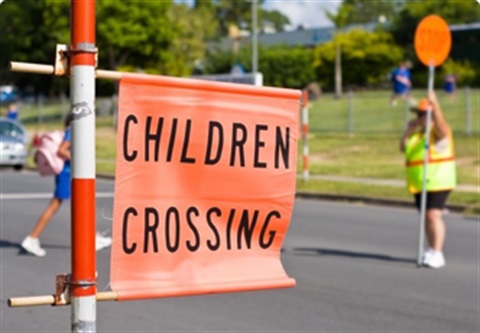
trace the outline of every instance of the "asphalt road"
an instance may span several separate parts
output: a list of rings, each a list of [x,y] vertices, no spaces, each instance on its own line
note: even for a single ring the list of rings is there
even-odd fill
[[[418,215],[413,209],[368,206],[297,199],[292,223],[283,248],[282,259],[288,274],[297,280],[296,288],[252,292],[121,302],[102,302],[97,304],[97,332],[480,332],[480,220],[452,214],[446,216],[448,232],[445,251],[447,262],[446,268],[436,270],[416,267]],[[70,306],[56,307],[44,306],[21,308],[9,308],[6,301],[9,297],[53,294],[56,274],[70,271],[70,247],[69,204],[64,205],[41,237],[48,256],[40,258],[21,253],[19,243],[32,227],[38,215],[48,202],[53,185],[53,178],[41,178],[35,173],[0,170],[0,332],[70,332]],[[97,180],[97,224],[99,229],[108,231],[111,223],[113,181]],[[108,290],[110,250],[102,250],[97,256],[99,278],[98,291]]]

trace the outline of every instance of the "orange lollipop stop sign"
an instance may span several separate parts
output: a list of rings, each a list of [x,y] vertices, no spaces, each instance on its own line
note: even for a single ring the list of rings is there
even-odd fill
[[[427,66],[433,65],[435,67],[439,66],[445,61],[449,54],[451,47],[451,35],[449,27],[445,21],[439,15],[429,15],[422,20],[417,27],[414,39],[414,45],[417,56],[422,63]]]

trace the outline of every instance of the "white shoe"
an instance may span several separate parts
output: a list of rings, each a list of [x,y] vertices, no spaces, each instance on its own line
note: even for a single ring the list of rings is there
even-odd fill
[[[415,98],[410,98],[408,101],[408,103],[410,107],[414,107],[417,106],[418,102]]]
[[[96,251],[98,251],[108,247],[111,246],[112,242],[112,239],[109,237],[102,236],[101,234],[97,233],[96,236],[96,240],[95,245]]]
[[[46,255],[46,251],[42,248],[41,249],[40,243],[38,238],[33,238],[29,236],[28,236],[22,241],[21,246],[27,252],[39,257],[42,257]]]
[[[424,265],[429,261],[434,251],[433,249],[429,248],[423,252],[421,260],[421,264]]]
[[[423,262],[424,265],[431,268],[437,269],[445,266],[445,259],[443,253],[439,251],[434,251],[432,250],[428,256],[426,256],[424,261]]]

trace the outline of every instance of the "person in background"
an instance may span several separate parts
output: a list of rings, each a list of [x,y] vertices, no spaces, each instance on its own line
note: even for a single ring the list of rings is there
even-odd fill
[[[71,169],[70,165],[71,153],[70,149],[71,143],[71,131],[70,124],[72,120],[72,116],[70,113],[65,120],[65,133],[64,138],[58,150],[57,155],[66,161],[61,172],[55,176],[55,188],[53,197],[46,208],[40,216],[35,225],[28,236],[22,241],[21,246],[27,252],[39,257],[42,257],[46,255],[46,250],[41,247],[39,237],[60,207],[63,201],[69,199],[71,195]],[[111,238],[103,236],[97,233],[96,238],[96,250],[100,250],[111,245]]]
[[[7,110],[7,118],[13,120],[18,120],[18,111],[17,107],[15,103],[10,103]]]
[[[444,89],[445,93],[449,96],[450,102],[454,102],[456,97],[456,79],[455,75],[451,74],[449,74],[445,76],[444,85]]]
[[[440,268],[445,266],[445,258],[443,252],[443,248],[446,236],[446,228],[443,218],[443,213],[447,198],[456,185],[456,171],[452,131],[443,114],[435,93],[431,91],[426,98],[420,100],[417,107],[411,109],[416,113],[416,118],[411,120],[408,124],[406,131],[400,141],[400,150],[405,153],[407,185],[409,192],[413,194],[417,208],[421,210],[421,195],[423,183],[424,163],[426,142],[425,138],[427,115],[428,108],[432,109],[431,125],[427,132],[430,137],[428,168],[426,187],[426,218],[425,225],[428,247],[424,252],[422,258],[422,265],[432,268]]]
[[[410,101],[411,87],[412,89],[410,69],[411,67],[411,62],[407,60],[401,63],[399,67],[392,71],[391,76],[392,85],[393,91],[392,95],[390,99],[390,105],[395,106],[397,105],[397,100],[399,97],[406,101]]]

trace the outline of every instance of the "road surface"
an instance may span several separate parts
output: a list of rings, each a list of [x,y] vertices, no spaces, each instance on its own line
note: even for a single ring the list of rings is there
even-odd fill
[[[480,224],[477,218],[469,218],[454,214],[446,215],[448,232],[445,251],[447,262],[446,268],[438,270],[415,267],[418,239],[418,213],[413,209],[378,207],[298,199],[295,204],[293,219],[282,252],[282,261],[288,274],[298,282],[295,288],[264,291],[122,302],[103,302],[97,304],[97,332],[400,332],[480,332],[480,279],[479,274]],[[56,307],[44,306],[21,308],[8,308],[7,301],[8,297],[45,295],[54,293],[55,274],[70,272],[70,242],[69,203],[64,205],[41,237],[42,245],[47,249],[47,256],[41,259],[21,252],[19,243],[32,227],[37,217],[49,200],[53,186],[53,178],[42,178],[33,172],[16,172],[1,169],[0,179],[0,332],[70,332],[70,306]],[[97,184],[97,225],[100,230],[109,231],[112,213],[113,181],[98,179]],[[97,266],[99,274],[98,291],[108,291],[110,250],[97,252]]]

